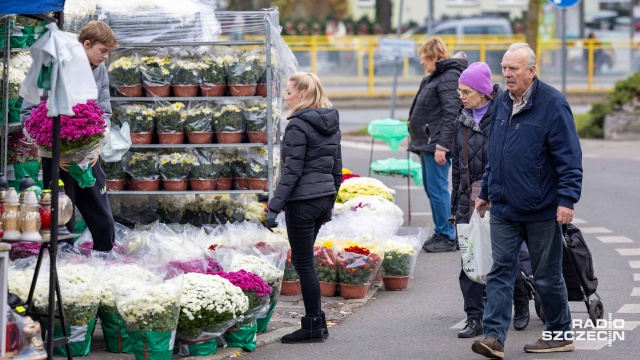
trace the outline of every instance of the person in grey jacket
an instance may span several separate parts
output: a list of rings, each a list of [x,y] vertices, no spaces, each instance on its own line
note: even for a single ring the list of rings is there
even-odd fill
[[[434,235],[423,245],[426,252],[435,252],[456,251],[455,235],[453,225],[448,222],[450,211],[450,195],[448,189],[448,175],[451,164],[450,152],[452,144],[452,132],[461,104],[460,100],[456,93],[459,75],[467,66],[467,60],[460,58],[450,58],[449,53],[443,40],[436,36],[427,40],[422,46],[419,51],[421,63],[430,75],[425,77],[422,81],[417,95],[412,104],[409,117],[409,126],[410,140],[408,151],[414,152],[420,156],[425,191],[429,199],[434,225]]]
[[[81,188],[68,172],[69,163],[61,161],[59,166],[64,171],[60,173],[60,178],[64,183],[65,191],[82,215],[92,235],[94,250],[107,252],[112,249],[115,238],[115,224],[106,192],[106,176],[96,157],[91,163],[93,176],[97,180],[94,186],[86,188]],[[103,117],[109,127],[112,111],[110,100],[108,72],[104,62],[108,57],[109,51],[117,46],[115,34],[105,22],[90,21],[81,31],[78,37],[84,48],[92,68],[99,95],[97,101],[98,105],[104,112]],[[51,177],[51,158],[44,157],[40,152],[42,159],[43,181],[45,187],[50,185]],[[21,109],[21,121],[24,122],[38,104],[32,104],[25,100]],[[75,221],[73,217],[66,225],[70,232],[75,232]],[[41,100],[47,99],[48,95],[46,91]],[[73,240],[68,240],[68,241],[71,245]]]
[[[322,342],[328,335],[325,316],[321,309],[321,300],[319,282],[315,271],[313,246],[321,226],[331,219],[331,212],[342,181],[341,136],[338,111],[334,109],[325,94],[319,79],[314,73],[297,72],[288,80],[286,100],[290,109],[289,123],[286,128],[283,139],[281,154],[283,161],[282,173],[274,194],[268,205],[269,212],[264,225],[270,229],[276,227],[276,217],[284,208],[287,232],[291,248],[291,259],[299,276],[305,310],[305,315],[301,320],[302,328],[281,338],[282,343],[313,342]]]

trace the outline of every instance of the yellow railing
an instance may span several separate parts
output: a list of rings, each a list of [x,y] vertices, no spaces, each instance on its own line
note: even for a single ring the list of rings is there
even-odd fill
[[[296,56],[301,70],[317,73],[321,77],[329,95],[333,97],[388,96],[391,92],[393,68],[393,59],[384,58],[377,55],[380,36],[351,36],[330,38],[323,36],[285,36],[284,39]],[[610,91],[616,82],[633,74],[640,65],[640,43],[635,43],[627,39],[576,39],[567,41],[567,88],[570,93],[597,93]],[[451,53],[463,51],[468,55],[470,61],[485,61],[491,66],[495,82],[501,83],[500,64],[502,56],[512,42],[524,42],[524,35],[508,36],[468,36],[461,38],[454,36],[443,37]],[[536,52],[538,59],[538,74],[540,78],[559,88],[561,83],[560,63],[561,51],[561,40],[540,40]],[[398,95],[403,96],[414,95],[421,77],[425,75],[419,64],[417,52],[414,59],[404,58],[399,73]],[[417,50],[426,37],[415,37]]]

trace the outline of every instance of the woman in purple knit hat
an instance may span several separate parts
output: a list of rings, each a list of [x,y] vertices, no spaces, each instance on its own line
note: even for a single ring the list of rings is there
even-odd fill
[[[501,91],[499,85],[492,85],[491,71],[485,62],[477,62],[471,64],[459,77],[457,92],[462,102],[462,107],[453,131],[451,212],[454,223],[468,223],[478,194],[483,172],[488,160],[488,148],[493,100]],[[466,326],[457,335],[461,338],[469,338],[483,334],[482,323],[485,302],[484,299],[485,285],[470,280],[462,269],[459,276],[459,281],[464,300],[464,309],[467,316]],[[529,323],[528,299],[521,273],[516,280],[514,292],[514,303],[515,307],[514,326],[515,330],[523,330]],[[520,263],[525,274],[531,274],[531,266],[527,249],[524,243],[520,253]]]

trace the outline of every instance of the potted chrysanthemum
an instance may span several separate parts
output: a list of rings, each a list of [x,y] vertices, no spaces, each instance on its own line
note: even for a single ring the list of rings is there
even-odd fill
[[[168,97],[170,94],[172,73],[170,67],[172,60],[171,58],[159,55],[152,55],[148,56],[142,56],[139,67],[142,73],[143,85],[147,96],[156,97]]]
[[[227,75],[227,82],[231,96],[253,96],[256,91],[256,80],[254,74],[254,66],[256,57],[253,55],[249,55],[242,53],[234,55],[225,56],[225,63]]]
[[[247,151],[246,176],[248,180],[248,187],[252,190],[257,190],[268,191],[268,153],[266,149],[262,148],[249,148]]]
[[[105,162],[101,159],[100,161],[101,167],[104,171],[106,175],[106,186],[108,191],[119,191],[124,190],[125,186],[125,182],[126,174],[122,161],[110,162]]]
[[[247,124],[247,133],[250,143],[260,143],[267,144],[268,140],[267,133],[267,103],[263,100],[253,102],[247,102],[246,107],[244,110],[244,114]]]
[[[172,85],[172,89],[175,96],[182,97],[195,97],[198,93],[199,72],[200,64],[192,59],[182,59],[180,60],[175,60],[170,66],[173,72]]]
[[[218,173],[218,177],[216,180],[216,190],[230,190],[233,185],[233,173],[232,164],[235,158],[235,153],[231,150],[226,150],[221,153],[212,156],[212,163],[213,163],[220,167],[220,171]]]
[[[419,249],[418,241],[414,241],[413,247],[407,239],[400,237],[396,238],[384,243],[384,258],[382,266],[384,270],[383,281],[386,290],[404,290],[407,288],[412,271],[416,261]]]
[[[350,244],[347,244],[337,255],[336,259],[338,266],[338,278],[340,282],[340,293],[343,298],[363,298],[366,294],[369,288],[371,279],[377,270],[382,260],[377,254],[371,251],[368,247]]]
[[[297,295],[301,294],[301,288],[298,274],[293,264],[291,257],[291,251],[289,250],[286,260],[283,279],[280,294],[288,296]]]
[[[175,152],[172,153],[159,155],[159,169],[164,189],[168,191],[186,191],[189,183],[188,178],[192,162],[192,156],[185,153]]]
[[[236,101],[218,101],[213,117],[214,125],[214,130],[216,133],[217,142],[221,143],[241,143],[246,127],[246,121],[243,114],[243,106],[242,102]]]
[[[203,96],[209,96],[213,97],[218,96],[224,96],[227,89],[225,64],[224,57],[209,55],[205,55],[199,63],[199,67],[201,79],[200,89]]]
[[[190,177],[189,181],[192,190],[215,190],[216,180],[223,161],[222,157],[218,154],[218,150],[200,150],[191,154],[192,157],[192,161],[190,169]]]
[[[116,114],[120,122],[120,123],[129,122],[131,140],[133,144],[151,144],[152,142],[154,131],[154,124],[155,110],[150,106],[154,106],[152,104],[148,105],[143,103],[136,103],[132,104],[119,104],[114,107],[114,114]]]
[[[237,321],[237,318],[246,312],[249,306],[249,300],[240,287],[235,286],[228,280],[217,275],[208,275],[196,273],[189,273],[184,275],[184,284],[181,297],[182,306],[180,311],[177,329],[178,341],[184,346],[192,345],[195,341],[204,342],[222,334]]]
[[[192,102],[192,103],[187,111],[187,116],[185,124],[185,128],[190,144],[207,144],[212,142],[213,138],[213,110],[208,102],[196,103]]]
[[[132,177],[131,190],[152,191],[158,190],[160,185],[160,175],[158,170],[159,164],[158,156],[156,152],[130,152],[125,155],[125,171]]]
[[[184,127],[187,116],[187,110],[185,104],[181,102],[175,102],[170,104],[166,104],[155,109],[157,122],[156,127],[160,144],[182,144],[184,141]]]
[[[140,63],[140,59],[136,56],[123,56],[110,62],[108,69],[109,72],[110,82],[115,85],[119,95],[127,97],[138,97],[142,96],[142,79],[139,67]]]
[[[231,164],[232,168],[235,190],[249,190],[248,167],[248,149],[238,149],[235,151],[235,155]]]
[[[333,250],[333,241],[326,239],[321,241],[317,241],[314,247],[314,266],[320,283],[321,295],[324,296],[335,296],[338,280],[337,271],[338,267]]]

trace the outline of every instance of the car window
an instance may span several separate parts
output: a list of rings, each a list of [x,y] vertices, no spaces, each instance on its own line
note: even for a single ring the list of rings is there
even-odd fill
[[[504,29],[504,27],[496,25],[490,25],[486,27],[486,34],[504,34],[506,33]]]
[[[463,29],[463,34],[469,35],[473,35],[486,34],[487,32],[486,26],[464,26]]]
[[[441,29],[435,32],[435,34],[456,34],[455,28],[443,28],[445,29]]]

